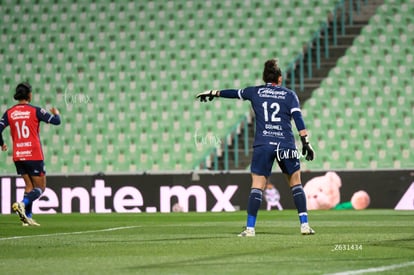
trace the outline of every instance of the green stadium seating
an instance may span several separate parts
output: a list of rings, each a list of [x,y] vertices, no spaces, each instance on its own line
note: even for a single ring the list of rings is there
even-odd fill
[[[63,123],[60,127],[42,126],[41,133],[49,173],[133,172],[151,170],[188,170],[198,166],[200,161],[215,145],[207,143],[197,147],[193,137],[196,131],[204,137],[224,138],[239,120],[249,112],[249,105],[240,101],[222,100],[202,105],[193,99],[196,93],[207,89],[238,88],[261,83],[261,69],[265,59],[277,57],[283,70],[302,49],[302,45],[308,42],[337,0],[283,1],[161,1],[57,1],[41,0],[34,2],[5,0],[0,2],[0,60],[1,86],[4,96],[0,103],[3,110],[14,103],[12,99],[13,90],[18,81],[29,80],[35,88],[34,104],[48,107],[57,106],[61,111]],[[0,166],[0,173],[15,173],[9,156],[1,155],[7,165]],[[324,120],[320,119],[320,128],[326,127]],[[27,11],[22,22],[21,11]],[[278,37],[289,37],[287,42]],[[411,82],[407,73],[407,86]]]
[[[413,144],[412,139],[414,132],[412,125],[412,118],[414,114],[414,104],[411,81],[414,74],[412,63],[414,36],[414,20],[412,16],[414,9],[413,1],[408,0],[399,2],[387,1],[382,5],[344,56],[338,61],[337,65],[323,82],[320,88],[315,90],[310,100],[304,104],[304,109],[309,125],[316,139],[317,158],[311,163],[303,163],[304,169],[391,169],[414,168]],[[335,113],[332,118],[329,113]],[[335,131],[335,135],[328,136]]]

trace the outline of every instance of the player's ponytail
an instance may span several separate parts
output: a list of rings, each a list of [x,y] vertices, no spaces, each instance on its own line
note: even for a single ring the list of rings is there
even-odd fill
[[[269,59],[271,60],[267,60],[264,65],[263,76],[263,81],[267,83],[278,83],[279,77],[282,75],[281,70],[278,66],[277,64],[277,60],[275,59]]]
[[[14,95],[14,99],[17,100],[29,100],[29,95],[31,92],[31,86],[30,84],[26,82],[21,82],[23,83],[18,84]]]

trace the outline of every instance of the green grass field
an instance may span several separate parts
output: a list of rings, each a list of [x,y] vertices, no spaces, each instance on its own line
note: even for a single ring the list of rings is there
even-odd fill
[[[0,274],[291,274],[325,274],[329,273],[356,274],[370,273],[393,274],[413,274],[414,266],[414,211],[375,210],[355,211],[318,211],[310,212],[310,221],[317,234],[312,236],[303,236],[299,234],[298,219],[295,211],[291,210],[259,212],[255,238],[240,238],[236,236],[242,229],[245,219],[245,211],[230,213],[112,214],[103,214],[39,215],[35,216],[41,227],[22,227],[16,215],[0,215]]]

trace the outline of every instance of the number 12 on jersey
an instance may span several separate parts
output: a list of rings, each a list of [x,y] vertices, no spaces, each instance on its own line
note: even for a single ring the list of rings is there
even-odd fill
[[[266,101],[264,101],[262,105],[264,112],[264,119],[267,123],[269,120],[269,114],[271,111],[270,118],[271,122],[280,122],[281,120],[281,118],[277,116],[280,110],[280,105],[276,102],[271,103],[269,109],[268,107],[268,102]]]

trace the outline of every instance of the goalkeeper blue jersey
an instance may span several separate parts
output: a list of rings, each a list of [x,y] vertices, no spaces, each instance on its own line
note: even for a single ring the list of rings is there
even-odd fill
[[[237,97],[243,100],[249,100],[254,111],[256,119],[255,139],[253,146],[264,145],[275,145],[285,149],[296,149],[295,141],[292,129],[292,117],[294,112],[299,112],[301,122],[303,122],[301,114],[299,101],[295,92],[286,88],[268,83],[264,85],[249,87],[238,90],[230,89],[220,91],[220,97],[233,98]],[[304,128],[304,124],[301,128]]]

